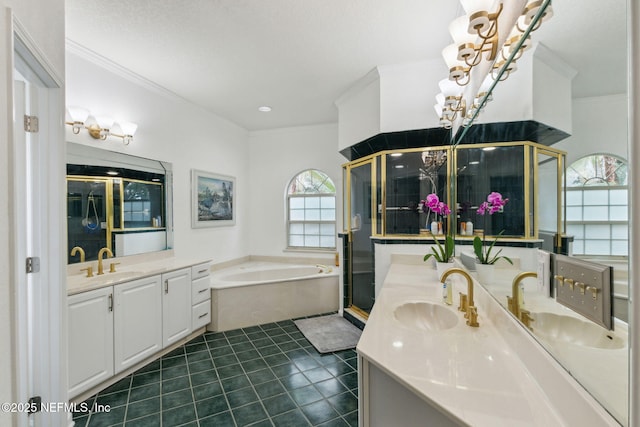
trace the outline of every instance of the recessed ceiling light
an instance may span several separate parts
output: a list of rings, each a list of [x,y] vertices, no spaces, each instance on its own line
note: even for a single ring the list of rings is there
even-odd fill
[[[393,157],[399,157],[403,155],[403,153],[391,153],[390,156]]]
[[[404,165],[400,165],[402,164],[398,165],[395,165],[395,168],[402,169],[400,168],[404,168]]]
[[[481,163],[478,161],[472,161],[468,163],[471,165],[475,165]]]
[[[116,176],[120,173],[119,172],[111,170],[106,172],[108,173],[107,174],[111,176]]]
[[[496,147],[491,147],[492,146],[488,147],[484,147],[483,150],[484,151],[492,151],[496,149]]]
[[[259,108],[258,106],[258,111],[263,112],[269,112],[273,109],[271,107],[267,106],[260,106]]]

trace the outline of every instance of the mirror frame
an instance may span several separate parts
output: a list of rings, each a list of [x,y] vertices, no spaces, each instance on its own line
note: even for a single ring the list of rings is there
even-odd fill
[[[173,190],[173,167],[171,163],[137,156],[130,154],[108,150],[88,145],[67,141],[66,144],[66,153],[65,164],[78,164],[92,166],[108,166],[161,174],[165,176],[165,192],[164,197],[166,240],[166,245],[164,251],[172,250],[174,245]],[[146,253],[157,253],[154,251]]]

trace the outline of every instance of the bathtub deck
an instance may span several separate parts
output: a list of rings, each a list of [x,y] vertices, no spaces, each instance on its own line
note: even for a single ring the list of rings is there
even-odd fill
[[[337,273],[316,275],[311,277],[298,279],[264,283],[256,283],[238,282],[237,284],[227,283],[220,279],[226,275],[255,268],[264,268],[265,265],[253,265],[232,267],[226,273],[221,270],[212,276],[212,296],[211,300],[212,308],[212,320],[206,330],[219,332],[248,327],[295,318],[316,315],[329,312],[336,312],[339,308],[339,279]],[[271,265],[266,268],[276,266]]]

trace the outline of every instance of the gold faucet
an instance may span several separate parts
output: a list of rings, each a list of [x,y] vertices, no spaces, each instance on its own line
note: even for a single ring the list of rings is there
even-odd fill
[[[518,319],[522,321],[522,311],[521,306],[522,302],[520,298],[519,286],[520,282],[526,278],[537,278],[537,272],[522,272],[515,277],[512,283],[512,297],[507,296],[508,308]],[[524,314],[528,316],[528,312]]]
[[[461,275],[466,279],[468,291],[466,295],[460,292],[460,305],[459,310],[465,312],[465,318],[467,318],[467,325],[478,328],[479,324],[477,321],[477,309],[474,304],[474,295],[473,280],[469,274],[465,270],[455,267],[457,268],[451,268],[445,271],[440,278],[440,282],[444,283],[449,276],[456,273]]]
[[[112,252],[109,248],[105,247],[99,251],[98,256],[98,270],[97,275],[100,275],[104,274],[103,267],[103,257],[105,253],[107,254],[107,258],[109,258],[113,257],[113,253]]]
[[[80,247],[78,246],[74,246],[71,251],[70,256],[76,256],[79,252],[80,258],[80,263],[85,262],[85,254],[84,250]]]

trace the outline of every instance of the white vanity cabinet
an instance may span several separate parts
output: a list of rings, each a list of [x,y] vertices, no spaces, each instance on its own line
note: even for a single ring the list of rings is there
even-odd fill
[[[114,286],[114,361],[116,374],[135,364],[144,360],[162,349],[163,337],[161,279],[160,274]]]
[[[168,346],[191,334],[192,294],[191,268],[186,268],[162,274],[162,336],[163,348]]]
[[[194,265],[185,263],[173,264],[173,269],[161,264],[156,271],[147,270],[150,275],[123,282],[109,282],[109,272],[93,280],[95,285],[101,287],[78,290],[68,296],[68,321],[69,387],[68,394],[70,399],[82,399],[117,381],[154,358],[184,343],[195,336],[194,331],[202,332],[211,319],[209,275],[210,262]],[[96,282],[102,278],[105,283]]]
[[[195,330],[205,326],[211,322],[211,294],[210,279],[209,275],[211,266],[209,262],[191,267],[192,281],[192,287],[191,302],[192,306],[191,317],[191,322],[193,330]]]
[[[108,287],[77,294],[68,297],[68,316],[69,332],[68,336],[69,388],[69,396],[74,396],[110,378],[114,373],[114,363],[113,342],[114,336],[113,287]]]

